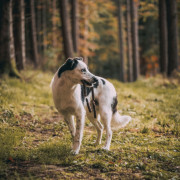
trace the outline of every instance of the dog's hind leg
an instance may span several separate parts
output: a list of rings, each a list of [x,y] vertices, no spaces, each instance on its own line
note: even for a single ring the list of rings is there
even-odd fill
[[[111,142],[112,136],[111,123],[112,115],[112,111],[108,111],[108,109],[106,108],[102,108],[104,109],[101,109],[100,113],[102,121],[104,125],[106,132],[106,138],[105,147],[104,145],[103,149],[108,150],[110,149]]]
[[[70,115],[66,115],[64,118],[64,119],[67,124],[73,140],[74,141],[75,132],[76,132],[74,121],[74,116]]]
[[[91,113],[87,112],[87,116],[90,121],[95,127],[97,131],[98,136],[97,137],[97,141],[96,139],[95,145],[97,145],[101,144],[101,142],[103,131],[103,126],[100,121],[100,115],[98,115],[95,119],[93,113]]]

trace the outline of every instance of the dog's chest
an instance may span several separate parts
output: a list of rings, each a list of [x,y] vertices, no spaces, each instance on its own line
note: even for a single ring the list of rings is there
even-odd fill
[[[56,88],[55,92],[53,94],[54,102],[56,107],[60,113],[65,114],[73,114],[77,111],[76,110],[79,106],[81,102],[80,99],[81,99],[80,94],[80,92],[78,88],[72,90],[61,87],[62,88]]]

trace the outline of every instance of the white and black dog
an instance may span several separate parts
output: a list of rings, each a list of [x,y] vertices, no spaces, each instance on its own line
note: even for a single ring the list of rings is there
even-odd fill
[[[51,84],[54,102],[55,106],[59,112],[64,116],[64,119],[68,126],[73,140],[73,145],[72,149],[75,154],[78,154],[80,149],[85,121],[85,114],[88,118],[95,127],[97,131],[98,137],[97,135],[96,145],[101,144],[101,140],[103,131],[103,124],[104,125],[106,132],[106,139],[105,146],[102,148],[109,151],[112,137],[112,132],[111,127],[117,129],[125,126],[131,120],[131,116],[120,116],[117,110],[117,95],[114,86],[108,81],[100,77],[98,77],[89,72],[87,66],[80,57],[66,59],[68,60],[61,66],[55,74],[52,80]],[[89,87],[92,86],[94,87],[94,93],[96,105],[97,116],[95,119],[92,112],[91,114],[87,109],[87,105],[85,99],[83,95],[83,83],[86,83],[87,97],[89,102],[91,102],[92,98]],[[76,118],[76,128],[74,121],[74,115]]]

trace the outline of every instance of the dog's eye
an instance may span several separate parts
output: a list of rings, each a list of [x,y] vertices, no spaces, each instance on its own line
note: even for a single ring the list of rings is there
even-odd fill
[[[81,72],[86,72],[86,71],[85,67],[84,69],[81,69]]]

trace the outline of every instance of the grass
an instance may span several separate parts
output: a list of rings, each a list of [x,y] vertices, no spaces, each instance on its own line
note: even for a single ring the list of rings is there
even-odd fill
[[[134,83],[124,84],[114,80],[109,80],[115,85],[118,95],[118,108],[121,114],[131,115],[133,119],[131,123],[125,128],[113,133],[111,151],[107,152],[101,149],[101,145],[95,148],[94,143],[96,139],[96,132],[94,128],[87,119],[86,122],[82,146],[79,155],[75,156],[71,155],[71,138],[67,127],[61,117],[54,108],[49,85],[53,74],[36,71],[27,71],[22,73],[26,80],[23,82],[17,79],[4,77],[0,80],[0,175],[0,179],[180,179],[180,150],[179,135],[180,129],[179,125],[180,117],[180,86],[175,79],[170,81],[157,76],[156,78],[142,79]],[[103,135],[103,144],[105,140],[105,135]]]

